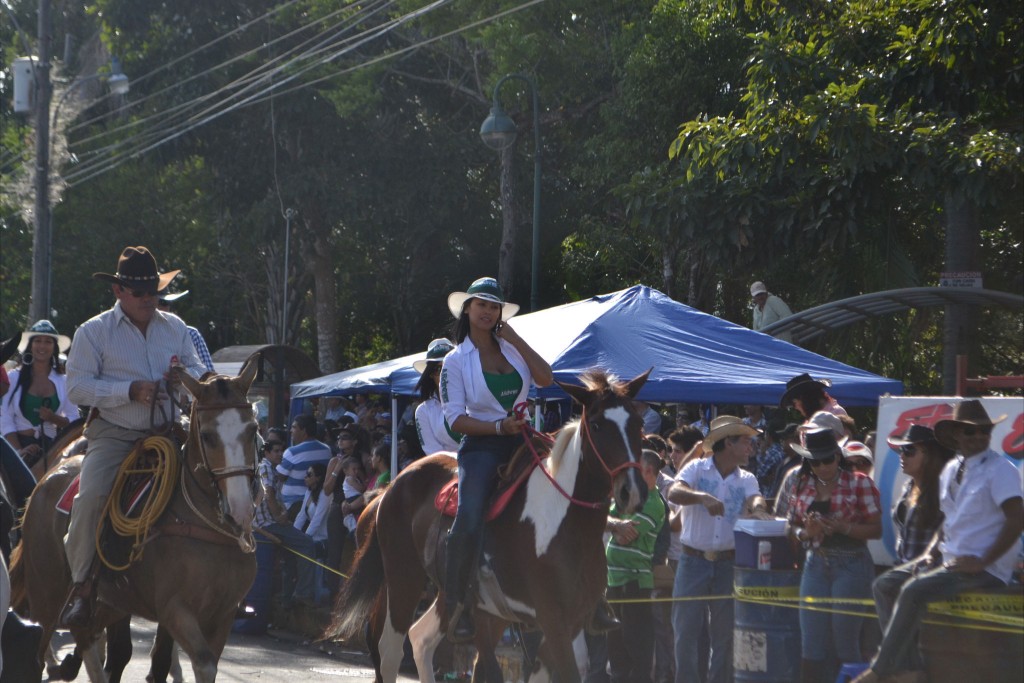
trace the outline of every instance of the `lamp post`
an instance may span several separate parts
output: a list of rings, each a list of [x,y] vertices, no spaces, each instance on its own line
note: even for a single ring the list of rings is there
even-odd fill
[[[29,323],[48,317],[51,305],[52,226],[49,196],[50,148],[51,123],[50,118],[50,106],[52,95],[50,52],[51,35],[50,0],[39,0],[37,33],[38,45],[38,57],[33,72],[35,83],[36,130],[35,205],[35,228],[33,234],[33,253]],[[128,89],[128,79],[120,71],[120,65],[115,59],[112,65],[112,72],[108,80],[113,93],[124,94]],[[54,113],[53,126],[56,126],[57,114],[67,95],[80,84],[98,76],[89,76],[72,84],[62,96]]]
[[[52,298],[52,254],[53,218],[49,200],[49,168],[52,157],[52,132],[57,130],[60,111],[70,94],[83,84],[105,78],[112,94],[123,96],[128,93],[130,86],[128,77],[122,73],[120,62],[117,57],[111,57],[111,71],[109,75],[98,73],[75,79],[63,92],[55,107],[46,134],[47,144],[44,162],[46,169],[46,177],[41,180],[37,177],[37,183],[43,182],[45,191],[41,196],[45,198],[41,214],[38,193],[37,196],[37,225],[45,224],[45,237],[46,241],[45,252],[45,306],[41,317],[50,318]],[[35,292],[33,288],[33,318],[38,320],[35,311]],[[33,274],[33,284],[35,281],[35,268]]]
[[[501,151],[511,146],[515,141],[517,130],[515,124],[502,109],[499,99],[499,92],[502,85],[510,79],[522,80],[529,86],[532,96],[534,138],[534,176],[533,225],[531,263],[531,284],[530,311],[536,311],[538,307],[540,211],[541,163],[541,153],[539,119],[539,104],[536,83],[531,77],[521,74],[510,74],[501,78],[495,86],[492,99],[492,107],[490,113],[481,126],[480,135],[484,143],[494,150]]]

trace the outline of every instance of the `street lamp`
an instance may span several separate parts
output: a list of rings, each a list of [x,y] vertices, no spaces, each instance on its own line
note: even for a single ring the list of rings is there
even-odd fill
[[[52,152],[51,132],[57,129],[60,110],[70,94],[83,84],[98,79],[105,78],[112,93],[123,96],[129,89],[129,79],[122,73],[120,63],[116,57],[112,59],[110,74],[94,74],[76,79],[63,91],[50,119],[50,108],[52,89],[48,57],[49,47],[48,35],[43,39],[43,19],[40,23],[40,56],[34,69],[36,101],[35,229],[33,235],[33,255],[31,301],[29,316],[31,322],[50,317],[52,282],[52,235],[53,231],[49,192],[49,177]],[[46,4],[48,17],[48,3],[41,3],[41,11]]]
[[[541,153],[539,119],[539,105],[536,85],[533,79],[523,74],[510,74],[501,78],[494,88],[490,113],[481,126],[480,135],[484,143],[493,150],[500,151],[506,149],[514,143],[517,133],[515,124],[502,109],[499,99],[499,90],[504,83],[511,79],[521,80],[529,86],[532,94],[534,138],[534,178],[533,223],[531,271],[531,287],[530,310],[535,312],[538,308],[540,210],[541,164]]]

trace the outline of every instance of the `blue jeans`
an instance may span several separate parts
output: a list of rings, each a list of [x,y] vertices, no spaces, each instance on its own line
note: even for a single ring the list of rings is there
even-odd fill
[[[275,522],[263,528],[280,539],[282,544],[307,557],[314,557],[315,543],[312,537],[290,525],[281,524]],[[316,566],[306,559],[293,556],[296,566],[296,582],[293,597],[312,601],[316,598],[314,580]]]
[[[523,442],[519,437],[495,436],[470,436],[465,438],[457,456],[459,484],[457,513],[450,532],[451,535],[463,535],[473,539],[475,544],[479,545],[484,525],[487,505],[496,487],[498,468],[507,463],[516,447]]]
[[[808,552],[800,584],[800,598],[812,597],[845,599],[852,598],[866,599],[872,597],[871,588],[874,572],[873,564],[869,551],[865,547],[859,550],[845,550],[839,551],[821,550]],[[802,653],[803,660],[825,661],[830,637],[840,662],[851,663],[863,661],[860,645],[860,632],[864,617],[800,609],[800,618]],[[850,606],[840,603],[834,606],[840,610],[851,611]],[[819,606],[829,610],[834,605],[826,604]]]
[[[733,679],[733,599],[725,599],[680,601],[673,603],[672,620],[675,642],[675,683],[693,683],[701,680],[699,661],[699,638],[706,613],[710,609],[710,634],[711,654],[707,676],[707,683],[730,683]],[[703,557],[683,554],[678,564],[672,597],[712,596],[733,595],[734,565],[733,559],[709,561]]]
[[[878,653],[870,666],[881,679],[914,667],[920,625],[929,602],[951,597],[966,591],[1003,586],[1003,582],[988,573],[968,574],[955,572],[939,567],[907,581],[900,591]]]

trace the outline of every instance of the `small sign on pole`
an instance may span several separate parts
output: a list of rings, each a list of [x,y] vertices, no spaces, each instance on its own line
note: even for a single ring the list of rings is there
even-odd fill
[[[946,272],[940,273],[939,287],[945,287],[972,288],[983,288],[981,272],[974,272],[966,271],[964,272]]]

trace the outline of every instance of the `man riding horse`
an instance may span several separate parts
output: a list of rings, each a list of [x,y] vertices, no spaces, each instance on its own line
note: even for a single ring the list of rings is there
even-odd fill
[[[86,433],[88,445],[65,545],[74,585],[60,622],[67,627],[84,628],[89,624],[92,611],[96,529],[119,467],[136,443],[152,429],[162,427],[173,413],[169,395],[160,385],[173,362],[197,378],[205,372],[184,322],[174,315],[157,310],[157,293],[165,289],[180,271],[158,272],[156,259],[146,247],[126,247],[121,254],[115,274],[95,273],[93,277],[111,283],[117,301],[114,306],[84,323],[75,334],[67,364],[67,390],[71,402],[92,407]]]

